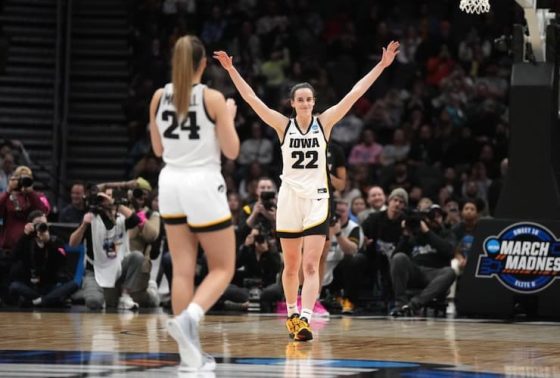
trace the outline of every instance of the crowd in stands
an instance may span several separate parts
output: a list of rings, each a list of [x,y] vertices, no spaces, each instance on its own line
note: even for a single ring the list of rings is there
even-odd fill
[[[515,7],[498,5],[494,12],[476,19],[461,14],[455,1],[356,1],[352,7],[318,0],[280,1],[252,1],[143,0],[135,3],[131,13],[132,74],[128,100],[123,104],[131,141],[128,158],[129,182],[95,188],[100,194],[78,182],[71,186],[69,205],[60,211],[59,220],[79,225],[65,243],[74,246],[85,242],[88,246],[87,268],[81,286],[86,305],[93,309],[113,305],[124,309],[158,305],[157,284],[162,275],[172,281],[171,262],[157,211],[157,181],[162,162],[152,154],[148,130],[148,107],[152,92],[169,81],[171,47],[179,36],[189,33],[200,36],[209,53],[221,48],[233,56],[237,68],[269,106],[289,115],[288,91],[293,84],[307,80],[317,89],[316,110],[320,112],[337,101],[357,79],[380,59],[382,46],[395,39],[402,45],[396,61],[333,130],[330,143],[339,150],[337,167],[344,171],[343,185],[334,192],[334,214],[324,254],[322,303],[348,313],[371,299],[396,316],[407,316],[446,296],[464,266],[472,240],[472,232],[480,216],[492,216],[507,167],[507,154],[509,130],[507,100],[511,60],[506,52],[496,50],[491,41],[510,30]],[[247,309],[257,301],[262,311],[272,311],[283,294],[278,278],[282,265],[280,246],[274,235],[275,195],[281,169],[279,142],[273,130],[265,125],[239,100],[236,126],[242,142],[239,158],[222,162],[230,206],[236,223],[239,250],[236,275],[217,307]],[[7,273],[17,257],[10,253],[20,238],[33,238],[43,252],[41,232],[34,228],[50,210],[33,191],[20,185],[22,174],[15,165],[23,162],[6,142],[0,153],[0,216],[5,221],[0,232],[1,266]],[[34,289],[30,273],[22,281],[36,292],[13,290],[14,277],[4,273],[2,300],[37,305],[52,303],[47,294],[55,287],[66,288],[56,294],[62,304],[78,287],[63,285],[72,279],[68,274],[46,279],[48,288]],[[209,57],[205,82],[232,98],[238,96],[224,71]],[[154,283],[149,275],[150,263],[161,254],[161,271]],[[95,240],[102,228],[114,230],[110,240]],[[201,253],[197,275],[204,276],[205,263]],[[98,201],[93,215],[84,197]],[[17,209],[14,193],[25,199],[25,205]],[[48,252],[63,255],[64,248],[54,247]],[[7,192],[11,178],[20,183]],[[124,190],[127,202],[114,192]],[[116,289],[109,293],[99,282]],[[158,226],[147,233],[156,217]],[[407,289],[421,289],[411,295]],[[16,226],[18,233],[7,231]],[[364,300],[364,290],[371,298]]]

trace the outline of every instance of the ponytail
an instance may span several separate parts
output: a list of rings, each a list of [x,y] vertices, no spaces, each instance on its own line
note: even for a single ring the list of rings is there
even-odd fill
[[[188,111],[191,97],[191,93],[193,82],[193,77],[203,58],[206,56],[205,49],[201,41],[196,36],[183,36],[177,40],[174,47],[172,63],[173,103],[176,109],[179,120],[183,120]]]

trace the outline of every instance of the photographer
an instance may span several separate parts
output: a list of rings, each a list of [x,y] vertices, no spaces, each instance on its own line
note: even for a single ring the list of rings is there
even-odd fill
[[[66,254],[63,247],[63,241],[50,234],[46,216],[41,210],[35,210],[28,216],[29,223],[25,224],[24,233],[13,250],[14,258],[14,265],[12,269],[9,290],[11,298],[19,299],[21,305],[48,306],[62,305],[69,296],[78,289],[78,285],[73,281],[70,273],[67,268]]]
[[[159,297],[155,281],[149,282],[152,265],[152,260],[158,258],[160,251],[158,242],[155,249],[153,245],[159,238],[162,227],[159,213],[151,208],[151,185],[141,177],[136,180],[136,186],[132,191],[130,202],[136,214],[140,219],[140,223],[135,227],[128,231],[131,251],[138,251],[142,253],[144,257],[144,261],[142,271],[149,283],[149,289],[154,297]]]
[[[86,272],[84,278],[83,287],[86,306],[91,309],[100,309],[105,305],[109,307],[116,307],[127,310],[136,309],[140,306],[151,307],[158,305],[158,298],[151,295],[146,290],[148,283],[147,277],[142,272],[144,257],[140,251],[130,251],[127,231],[137,226],[142,220],[130,209],[122,204],[122,197],[113,198],[113,191],[109,189],[105,192],[95,193],[97,187],[93,186],[88,194],[88,212],[84,216],[82,224],[71,234],[69,244],[76,247],[86,238],[87,257]]]
[[[281,268],[281,258],[277,246],[276,240],[269,235],[263,234],[257,229],[253,229],[246,239],[244,243],[240,248],[237,258],[237,266],[236,273],[234,280],[239,283],[248,278],[257,279],[261,279],[263,288],[276,282],[276,278]]]
[[[30,213],[35,210],[41,210],[44,214],[48,212],[49,208],[45,202],[41,199],[41,195],[33,190],[33,177],[31,169],[26,166],[18,166],[9,179],[7,191],[0,194],[0,216],[3,220],[3,225],[0,229],[0,296],[3,300],[7,298],[8,276],[13,262],[12,251],[17,242],[23,234],[26,223]]]
[[[259,229],[255,228],[251,232],[246,238],[244,243],[240,248],[237,257],[236,270],[232,285],[227,289],[223,299],[229,299],[239,303],[244,302],[250,299],[257,302],[261,301],[261,308],[270,311],[272,304],[270,297],[269,291],[279,289],[276,283],[277,276],[281,269],[282,265],[281,258],[276,241],[270,234],[262,234]],[[227,293],[228,298],[225,297]]]
[[[4,225],[0,232],[0,249],[11,250],[22,235],[28,217],[31,212],[35,210],[39,210],[47,213],[49,209],[48,205],[41,199],[41,194],[33,190],[33,177],[31,169],[26,166],[19,166],[14,171],[9,180],[7,191],[0,195],[0,216],[4,221]]]
[[[391,312],[391,316],[414,316],[417,311],[431,301],[445,295],[457,276],[450,266],[450,262],[453,257],[453,244],[449,239],[449,233],[443,228],[443,212],[438,205],[432,205],[428,212],[412,212],[408,214],[402,224],[403,230],[403,235],[391,259],[391,275],[395,297],[395,307]],[[406,292],[407,288],[423,289],[420,293],[409,299]]]
[[[336,293],[342,289],[347,278],[349,263],[353,257],[363,245],[364,239],[363,233],[359,225],[353,221],[349,219],[349,203],[340,199],[335,201],[335,212],[331,219],[329,230],[330,247],[328,251],[325,263],[325,274],[321,285],[332,293]]]
[[[276,218],[276,203],[277,199],[276,194],[276,186],[272,179],[265,177],[261,177],[258,181],[256,191],[256,193],[258,200],[251,204],[244,206],[241,219],[239,223],[239,237],[243,240],[248,236],[253,228],[259,228],[261,231],[271,233],[275,230]]]

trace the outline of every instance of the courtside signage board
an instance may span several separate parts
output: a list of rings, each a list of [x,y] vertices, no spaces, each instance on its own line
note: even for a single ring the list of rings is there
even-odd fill
[[[517,293],[529,294],[538,293],[550,285],[560,274],[560,242],[554,234],[547,228],[537,223],[521,222],[506,227],[497,235],[488,236],[482,244],[483,252],[479,256],[476,272],[476,277],[497,279],[503,286]]]

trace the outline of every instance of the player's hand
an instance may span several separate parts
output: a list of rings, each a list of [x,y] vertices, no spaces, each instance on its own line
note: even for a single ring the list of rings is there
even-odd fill
[[[380,62],[383,68],[385,68],[391,65],[394,60],[395,56],[399,53],[399,49],[400,45],[398,41],[391,41],[387,47],[387,48],[383,47],[383,54]]]
[[[228,55],[225,51],[216,51],[213,53],[213,57],[218,60],[224,69],[229,70],[233,68],[232,57]]]
[[[235,118],[237,111],[237,106],[235,100],[231,98],[227,98],[229,99],[226,99],[226,107],[229,114],[231,115],[232,119],[236,119]]]

